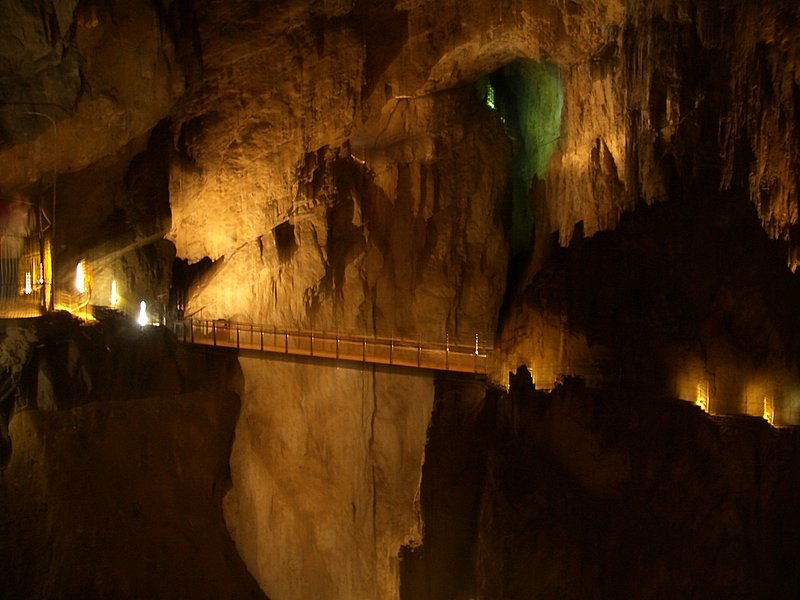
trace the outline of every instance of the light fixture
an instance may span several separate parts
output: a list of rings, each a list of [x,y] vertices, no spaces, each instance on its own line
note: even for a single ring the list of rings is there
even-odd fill
[[[138,317],[137,322],[140,326],[144,326],[148,324],[148,318],[146,308],[146,303],[143,299],[140,303],[140,309]]]
[[[78,262],[76,269],[75,287],[78,293],[82,294],[85,293],[85,280],[84,261],[82,260]]]
[[[707,382],[699,382],[696,387],[696,399],[695,404],[703,410],[703,411],[708,412],[709,409],[708,386]]]
[[[25,275],[25,282],[24,291],[25,295],[30,295],[32,292],[32,277],[30,272],[26,272]]]
[[[770,409],[770,408],[767,396],[764,396],[763,401],[763,419],[767,421],[771,426],[774,421],[774,411]]]

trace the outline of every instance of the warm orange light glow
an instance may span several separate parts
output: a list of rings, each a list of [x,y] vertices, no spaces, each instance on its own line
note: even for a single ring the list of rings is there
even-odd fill
[[[110,304],[112,307],[116,307],[118,303],[117,284],[116,280],[112,280],[111,287],[110,300]]]
[[[82,259],[77,265],[76,270],[75,287],[78,293],[83,294],[86,290],[85,269],[84,262]]]
[[[763,401],[763,418],[772,426],[774,419],[774,409],[769,401],[767,396],[764,396]]]
[[[25,275],[25,280],[24,293],[29,296],[32,292],[32,277],[30,272],[26,272]]]
[[[696,397],[695,404],[700,407],[703,411],[708,412],[709,408],[708,386],[708,382],[699,382],[696,387]]]

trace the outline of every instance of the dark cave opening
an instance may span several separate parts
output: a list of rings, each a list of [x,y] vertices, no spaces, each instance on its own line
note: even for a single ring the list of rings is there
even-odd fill
[[[535,180],[543,180],[549,160],[560,137],[563,91],[560,71],[550,64],[521,59],[504,66],[479,80],[477,84],[478,92],[488,108],[497,112],[513,145],[513,154],[508,185],[511,209],[508,231],[512,257],[526,256],[533,244],[534,212],[530,199],[530,190]]]
[[[286,221],[272,228],[275,244],[279,259],[283,263],[289,262],[297,248],[297,244],[295,239],[294,226],[291,222]]]
[[[535,211],[532,200],[532,190],[536,189],[538,194],[543,194],[545,173],[550,159],[561,136],[561,123],[563,104],[563,88],[561,74],[558,68],[548,63],[539,63],[525,59],[519,59],[504,66],[481,78],[476,85],[478,95],[489,109],[496,112],[512,144],[512,157],[506,189],[505,203],[508,208],[505,217],[510,250],[510,257],[507,272],[505,300],[501,308],[498,326],[501,327],[511,298],[517,293],[520,280],[527,267],[534,243]]]

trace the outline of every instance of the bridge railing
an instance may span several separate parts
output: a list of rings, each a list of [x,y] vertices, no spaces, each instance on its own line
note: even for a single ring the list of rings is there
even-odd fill
[[[481,345],[477,333],[474,345],[455,344],[406,339],[319,331],[282,329],[242,323],[234,323],[224,320],[203,320],[189,319],[173,323],[173,330],[178,339],[188,343],[315,357],[321,357],[363,362],[450,371],[486,374],[491,350]]]

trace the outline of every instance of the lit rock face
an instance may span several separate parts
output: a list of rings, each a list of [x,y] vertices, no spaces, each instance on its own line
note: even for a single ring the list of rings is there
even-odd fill
[[[243,403],[231,458],[232,489],[224,499],[225,519],[240,554],[268,596],[281,599],[330,598],[398,598],[398,550],[403,544],[420,537],[415,502],[433,397],[433,381],[429,375],[390,373],[371,368],[324,368],[320,363],[240,358],[244,377]]]
[[[775,8],[735,8],[723,14],[710,3],[691,11],[685,2],[640,3],[433,2],[408,1],[389,6],[340,3],[284,3],[280,7],[210,1],[197,8],[199,43],[203,50],[203,79],[192,91],[174,135],[178,148],[171,167],[172,238],[179,256],[195,261],[207,256],[220,262],[195,289],[187,310],[204,310],[203,315],[294,327],[349,330],[437,338],[445,329],[456,335],[495,331],[507,268],[504,190],[511,150],[496,117],[478,103],[472,83],[519,57],[550,63],[563,74],[562,134],[546,172],[531,192],[536,240],[523,284],[534,282],[524,299],[509,305],[502,350],[524,363],[533,358],[552,378],[576,365],[602,366],[604,360],[654,386],[681,393],[678,375],[690,372],[689,390],[714,370],[731,410],[740,411],[749,379],[793,380],[796,343],[780,333],[792,321],[787,302],[766,305],[776,277],[779,289],[791,289],[785,270],[772,276],[776,258],[741,202],[763,198],[762,189],[776,189],[773,203],[758,201],[759,218],[772,236],[787,236],[794,222],[791,190],[796,189],[795,74],[779,66],[796,54],[796,42],[778,24],[796,19],[796,6],[780,16]],[[272,378],[245,362],[246,386],[263,381],[265,391],[246,395],[234,453],[234,487],[225,515],[242,555],[268,594],[295,594],[285,572],[300,572],[311,593],[329,586],[338,598],[394,589],[389,584],[364,585],[363,551],[354,544],[351,563],[319,541],[345,520],[346,495],[337,493],[335,517],[298,517],[303,501],[282,490],[336,488],[325,468],[308,474],[278,473],[282,459],[259,465],[259,452],[244,450],[267,424],[298,421],[293,402],[262,406],[268,389],[287,387],[298,373]],[[551,243],[552,232],[566,246],[579,222],[586,237],[617,228],[623,215],[639,205],[694,199],[715,194],[715,210],[692,213],[708,220],[705,228],[681,232],[690,220],[646,224],[610,243],[602,236],[590,250],[576,247],[563,256]],[[747,233],[719,267],[712,252],[716,235],[738,240],[742,230],[724,221],[726,201]],[[296,402],[326,410],[333,400],[322,383],[313,390],[291,392]],[[774,93],[752,94],[752,83],[769,75]],[[392,570],[379,562],[379,581],[390,581]],[[743,283],[737,283],[737,257],[746,265]],[[390,539],[393,544],[410,530],[400,526]],[[773,372],[757,366],[762,359],[775,365]],[[281,518],[269,518],[266,506],[273,506]],[[742,316],[744,301],[757,306]],[[731,385],[730,373],[747,373]],[[328,432],[313,438],[330,444]],[[748,358],[750,339],[759,349]],[[762,259],[770,274],[758,274]],[[364,432],[353,437],[364,446]]]
[[[762,223],[771,237],[794,242],[797,219],[798,121],[796,110],[800,45],[797,34],[798,8],[795,2],[779,2],[720,8],[717,3],[666,2],[628,4],[624,17],[607,30],[607,40],[564,71],[565,104],[562,130],[564,135],[548,172],[546,193],[537,200],[538,232],[559,231],[562,243],[568,243],[575,223],[583,221],[585,234],[614,227],[622,211],[633,209],[640,198],[647,203],[691,197],[701,188],[706,194],[721,190],[745,190],[758,209]]]
[[[292,326],[325,328],[441,338],[445,332],[467,339],[477,330],[485,336],[494,333],[505,286],[507,252],[502,218],[510,152],[496,117],[481,105],[471,86],[477,79],[518,57],[569,63],[605,43],[607,27],[621,18],[621,7],[592,4],[566,11],[532,1],[501,5],[450,3],[402,3],[396,6],[300,5],[280,9],[265,6],[244,14],[238,5],[210,3],[198,9],[199,34],[203,48],[204,82],[193,95],[177,137],[182,155],[174,160],[171,184],[173,223],[171,234],[179,255],[196,261],[204,256],[225,261],[190,302],[190,309],[204,309],[204,314]],[[281,249],[272,230],[286,221],[287,249]]]
[[[0,181],[3,191],[35,183],[46,188],[53,165],[64,177],[65,237],[92,250],[95,236],[72,238],[84,225],[99,233],[120,211],[141,240],[166,228],[163,212],[136,211],[164,190],[136,184],[155,172],[136,168],[137,156],[169,167],[170,233],[179,257],[219,261],[194,290],[187,311],[283,326],[365,332],[440,340],[445,332],[461,338],[495,333],[508,270],[507,209],[503,199],[513,147],[496,115],[482,105],[472,84],[519,57],[548,63],[562,72],[564,101],[561,134],[547,170],[530,191],[536,239],[522,283],[505,316],[502,346],[511,358],[557,373],[611,359],[620,371],[671,387],[684,367],[693,381],[714,371],[733,408],[754,379],[796,381],[795,286],[760,228],[776,238],[797,235],[797,134],[798,44],[796,3],[774,2],[721,8],[715,2],[585,2],[410,0],[391,2],[263,2],[211,0],[174,20],[176,3],[168,3],[167,21],[148,3],[112,3],[70,10],[39,1],[45,24],[6,0],[31,36],[24,78],[34,89],[58,87],[58,104],[70,112],[59,121],[58,145],[41,117],[28,116],[23,127],[6,126]],[[360,373],[334,380],[304,364],[272,370],[244,360],[245,396],[232,462],[234,485],[226,504],[226,519],[239,549],[261,585],[271,593],[349,598],[396,595],[393,556],[416,525],[410,508],[428,406],[413,408]],[[388,451],[364,426],[364,389],[398,422],[381,435],[413,440],[413,448]],[[166,138],[170,156],[149,152],[154,128],[169,112],[175,120]],[[138,272],[157,269],[138,254],[119,268]],[[658,212],[638,212],[639,201],[678,213],[661,221]],[[712,208],[684,212],[674,207],[709,197]],[[177,101],[185,85],[175,55],[186,58],[189,91]],[[396,476],[374,486],[368,474],[373,468]],[[622,215],[634,209],[643,224],[626,227]],[[1,86],[8,99],[22,88],[12,78]],[[75,52],[83,58],[82,87],[77,88]],[[164,23],[180,31],[177,51]],[[420,398],[430,398],[426,385],[414,380]],[[341,532],[356,531],[342,551]]]
[[[794,265],[797,207],[797,113],[797,5],[786,3],[721,11],[714,4],[691,9],[681,1],[628,7],[625,19],[603,47],[565,74],[562,136],[543,183],[533,186],[537,246],[522,287],[528,289],[512,301],[500,343],[512,356],[507,365],[528,364],[546,387],[559,372],[574,372],[591,379],[611,362],[616,381],[659,386],[694,401],[697,385],[708,383],[714,389],[716,410],[762,415],[764,404],[777,397],[788,423],[797,402],[792,393],[798,377],[796,319],[791,308],[798,286],[785,269],[788,243],[790,265]],[[577,230],[587,237],[618,226],[620,233],[576,242],[566,258],[551,246],[550,232],[557,231],[561,245],[567,245]],[[661,201],[672,205],[620,224],[622,213]],[[785,245],[772,248],[757,228],[758,221],[767,234]],[[756,216],[745,206],[749,200],[756,208]]]
[[[415,102],[413,107],[400,100],[386,119],[388,138],[410,121],[422,120],[417,139],[394,148],[324,149],[306,156],[296,176],[299,181],[297,199],[287,219],[226,257],[214,278],[191,302],[211,314],[277,325],[417,337],[443,341],[447,331],[468,341],[476,330],[491,336],[505,285],[503,266],[507,250],[496,203],[503,190],[505,141],[493,122],[457,122],[458,112],[444,125],[449,128],[447,152],[436,150],[444,142],[424,133],[429,124],[431,101]],[[494,169],[471,170],[456,177],[461,164],[490,164]],[[484,147],[494,141],[495,154]]]

